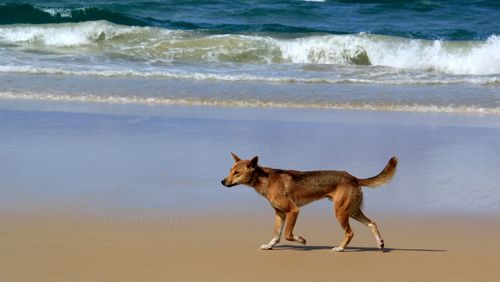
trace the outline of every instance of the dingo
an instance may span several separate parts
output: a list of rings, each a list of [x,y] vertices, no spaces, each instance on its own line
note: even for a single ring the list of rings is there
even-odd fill
[[[232,152],[231,154],[235,162],[226,178],[221,181],[224,186],[229,187],[242,184],[252,187],[261,195],[266,197],[276,212],[275,219],[274,236],[269,243],[259,246],[264,250],[271,250],[280,240],[285,220],[287,221],[285,232],[285,239],[306,245],[306,240],[302,237],[293,235],[293,229],[299,213],[299,208],[313,201],[324,198],[328,198],[334,202],[335,215],[345,233],[345,238],[339,246],[332,249],[333,251],[342,252],[353,238],[353,232],[349,224],[349,216],[369,227],[376,239],[379,248],[384,249],[384,242],[381,237],[376,224],[364,215],[361,210],[363,196],[361,186],[376,187],[382,185],[390,181],[396,172],[397,161],[396,157],[391,158],[383,170],[376,176],[364,179],[359,179],[344,171],[300,171],[275,169],[259,166],[257,156],[249,160],[242,160]]]

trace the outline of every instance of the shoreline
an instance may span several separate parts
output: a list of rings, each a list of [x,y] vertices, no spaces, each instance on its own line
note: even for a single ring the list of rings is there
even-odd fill
[[[75,113],[106,116],[108,115],[130,117],[140,116],[146,117],[225,120],[244,120],[257,121],[330,123],[334,122],[345,123],[384,123],[395,124],[399,123],[412,125],[434,123],[445,126],[464,126],[500,128],[500,116],[495,114],[476,114],[453,112],[429,112],[351,109],[321,108],[254,107],[236,106],[165,104],[106,103],[80,102],[40,100],[8,99],[0,99],[0,110],[16,112],[38,112]],[[394,120],[393,115],[399,116]]]
[[[276,83],[253,81],[227,81],[147,78],[135,77],[100,77],[76,75],[72,76],[57,74],[38,75],[16,74],[0,74],[0,85],[5,85],[0,92],[0,102],[16,100],[28,103],[66,103],[70,104],[87,103],[103,107],[115,105],[146,106],[206,106],[226,108],[251,108],[321,110],[342,110],[439,113],[451,113],[469,115],[500,115],[499,93],[496,85],[479,85],[472,83],[430,84],[390,84],[344,83],[329,84],[321,83]]]
[[[474,105],[473,106],[461,105],[445,105],[406,104],[388,103],[382,104],[373,102],[367,103],[357,101],[337,102],[294,102],[266,100],[238,99],[214,99],[190,97],[186,98],[121,96],[106,97],[91,95],[78,96],[51,94],[39,94],[25,93],[21,94],[5,93],[0,93],[0,99],[8,102],[13,100],[33,102],[98,104],[139,106],[143,105],[147,106],[188,107],[205,107],[229,109],[264,109],[277,110],[281,109],[294,110],[307,110],[312,111],[316,110],[339,111],[355,111],[409,113],[436,114],[450,114],[474,116],[500,116],[500,107],[486,108]]]

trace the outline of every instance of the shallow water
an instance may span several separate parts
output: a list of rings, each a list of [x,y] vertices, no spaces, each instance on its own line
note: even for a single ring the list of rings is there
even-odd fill
[[[0,76],[0,101],[19,100],[38,102],[46,101],[101,104],[168,105],[271,108],[341,109],[367,111],[433,112],[481,115],[500,115],[500,93],[496,86],[461,84],[439,85],[406,85],[360,84],[343,83],[331,85],[318,83],[265,83],[253,81],[230,81],[121,77],[102,77],[86,76],[5,74]]]

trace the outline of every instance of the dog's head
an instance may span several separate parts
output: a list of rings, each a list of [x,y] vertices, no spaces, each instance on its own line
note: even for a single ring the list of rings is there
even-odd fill
[[[231,168],[229,174],[226,178],[221,181],[222,185],[228,187],[232,187],[236,185],[243,184],[249,184],[252,178],[254,172],[258,165],[258,157],[256,156],[250,160],[241,160],[236,154],[232,153],[231,154],[235,162]]]

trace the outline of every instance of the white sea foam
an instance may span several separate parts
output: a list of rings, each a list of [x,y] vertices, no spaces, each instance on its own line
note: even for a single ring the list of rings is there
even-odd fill
[[[108,103],[111,104],[134,104],[157,105],[174,105],[197,106],[231,107],[268,108],[287,108],[351,110],[376,111],[413,112],[438,113],[451,113],[481,115],[500,115],[500,107],[488,108],[474,106],[434,105],[404,104],[384,103],[330,102],[301,102],[279,101],[248,99],[228,99],[206,98],[176,98],[154,97],[122,96],[77,95],[54,94],[48,93],[22,93],[0,92],[0,99],[21,100],[55,101],[60,102]]]
[[[444,78],[440,76],[431,76],[411,77],[407,75],[400,75],[396,74],[392,77],[386,74],[374,75],[371,77],[343,77],[338,78],[332,77],[315,77],[271,76],[243,73],[232,74],[185,71],[142,70],[138,70],[123,68],[109,68],[82,70],[80,69],[69,69],[53,67],[18,66],[0,65],[0,73],[46,74],[113,77],[134,77],[157,78],[176,79],[199,80],[230,81],[259,81],[275,83],[320,83],[335,84],[344,83],[367,84],[388,84],[392,85],[405,84],[448,84],[467,83],[481,85],[496,85],[500,83],[500,77],[494,76],[462,76],[451,78]]]
[[[364,63],[376,66],[385,66],[400,69],[407,69],[431,71],[437,71],[452,74],[468,74],[477,75],[500,74],[500,37],[492,36],[484,42],[448,42],[439,40],[431,41],[364,34],[357,35],[332,35],[308,37],[290,40],[281,40],[277,42],[281,49],[285,60],[295,63],[337,64],[344,65]]]
[[[62,47],[72,47],[92,44],[101,41],[109,40],[121,34],[128,34],[140,31],[144,32],[149,28],[128,27],[115,25],[105,21],[89,21],[91,22],[58,24],[36,25],[20,25],[0,27],[0,41],[11,43],[30,43],[43,46]]]
[[[71,17],[71,12],[79,9],[61,8],[54,8],[36,7],[43,11],[48,13],[53,16],[67,17]],[[80,8],[80,10],[84,10],[84,8]]]
[[[500,37],[493,35],[484,41],[457,42],[437,40],[433,41],[367,34],[341,35],[320,35],[286,39],[265,35],[249,35],[227,34],[222,35],[204,34],[199,31],[178,31],[159,28],[122,26],[103,21],[39,25],[16,25],[0,27],[0,43],[15,45],[8,50],[17,52],[16,47],[38,49],[45,52],[58,54],[63,50],[65,61],[70,55],[90,57],[89,71],[98,64],[106,68],[125,60],[129,62],[131,70],[139,72],[134,64],[142,64],[155,65],[159,63],[186,64],[228,63],[233,64],[268,65],[315,65],[360,66],[364,65],[386,67],[399,71],[418,71],[422,73],[440,73],[450,75],[466,75],[479,76],[500,74]],[[33,54],[32,67],[47,67],[38,65],[45,57],[40,60]],[[15,65],[3,61],[3,65]],[[299,81],[304,77],[294,77]],[[15,54],[11,61],[16,62]],[[55,54],[51,59],[58,60]],[[351,77],[355,79],[365,79],[358,77]],[[497,75],[493,80],[499,79]]]

